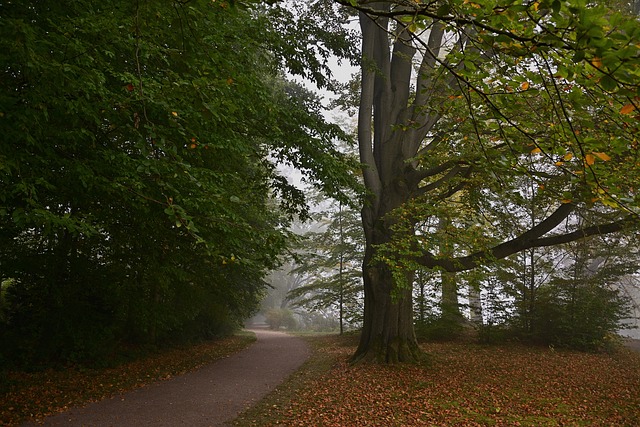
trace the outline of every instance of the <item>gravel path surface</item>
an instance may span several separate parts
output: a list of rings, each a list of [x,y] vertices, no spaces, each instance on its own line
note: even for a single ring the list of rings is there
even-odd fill
[[[248,348],[238,353],[199,370],[79,408],[45,419],[44,426],[97,426],[101,427],[158,426],[221,426],[232,420],[241,412],[254,404],[281,383],[309,357],[310,350],[304,340],[283,333],[260,329],[251,329],[257,336],[257,341]],[[25,424],[22,426],[34,426],[37,424]]]

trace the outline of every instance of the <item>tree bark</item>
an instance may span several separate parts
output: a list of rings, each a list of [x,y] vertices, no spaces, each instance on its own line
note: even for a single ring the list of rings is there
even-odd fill
[[[454,322],[462,322],[463,318],[460,308],[458,296],[458,287],[456,275],[455,273],[443,272],[441,274],[442,296],[441,301],[442,319]]]
[[[482,303],[480,289],[480,284],[475,281],[468,284],[468,294],[470,310],[470,322],[475,325],[483,325],[483,316]]]
[[[373,245],[367,244],[363,268],[364,276],[364,320],[358,348],[351,360],[355,362],[368,361],[382,363],[414,362],[418,360],[421,354],[414,331],[413,323],[412,288],[408,286],[394,289],[394,280],[389,269],[384,265],[372,262]]]
[[[358,122],[359,148],[364,180],[369,193],[362,211],[362,218],[366,244],[363,270],[365,301],[364,323],[359,347],[353,360],[372,360],[389,363],[415,361],[420,353],[413,327],[413,309],[412,294],[413,272],[408,272],[404,285],[398,286],[388,266],[374,258],[376,246],[391,241],[393,237],[393,219],[388,215],[395,209],[401,206],[417,194],[419,180],[415,180],[412,174],[414,170],[408,165],[406,159],[416,156],[425,129],[423,124],[419,136],[416,132],[399,130],[396,124],[427,119],[414,113],[410,106],[413,59],[416,49],[412,46],[410,34],[399,24],[392,44],[387,26],[389,19],[382,17],[373,18],[364,13],[360,13],[360,22],[362,33],[362,68],[361,95]],[[384,2],[370,4],[379,11],[388,11],[391,4]]]

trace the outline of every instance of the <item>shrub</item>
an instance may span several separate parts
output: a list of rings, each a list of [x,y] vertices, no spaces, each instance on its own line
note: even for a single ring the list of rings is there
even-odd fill
[[[612,343],[611,337],[621,326],[621,320],[627,316],[630,308],[628,300],[617,290],[591,283],[577,283],[573,281],[559,280],[555,283],[543,286],[539,289],[531,326],[531,338],[539,343],[583,350],[600,350],[607,349]]]
[[[266,322],[271,329],[277,330],[283,328],[287,329],[292,330],[296,329],[297,323],[293,315],[293,311],[286,309],[271,309],[265,314],[266,318]]]

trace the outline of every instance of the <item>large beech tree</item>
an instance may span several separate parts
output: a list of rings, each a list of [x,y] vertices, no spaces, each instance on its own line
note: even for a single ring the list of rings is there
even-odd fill
[[[376,2],[353,0],[344,4],[358,10],[362,36],[362,60],[358,131],[360,157],[368,194],[361,214],[367,243],[364,261],[365,306],[364,327],[354,360],[375,360],[389,363],[416,360],[419,351],[413,330],[411,286],[415,269],[419,266],[453,272],[466,270],[529,248],[554,245],[596,234],[619,232],[638,225],[638,162],[639,52],[640,28],[636,18],[579,0],[506,1],[500,0],[386,1]],[[516,238],[502,232],[510,223],[500,224],[481,203],[486,195],[499,196],[522,176],[533,178],[549,200],[546,216]],[[428,219],[446,214],[459,231],[446,235],[426,226]],[[568,223],[574,227],[560,233],[556,226]],[[571,220],[590,210],[589,220]],[[448,250],[440,252],[444,238]]]

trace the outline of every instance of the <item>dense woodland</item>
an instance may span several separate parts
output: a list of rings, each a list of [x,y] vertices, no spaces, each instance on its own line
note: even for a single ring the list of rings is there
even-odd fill
[[[339,307],[340,320],[362,325],[361,340],[353,360],[412,361],[421,357],[415,334],[416,324],[449,334],[464,326],[461,313],[471,310],[487,337],[502,334],[505,326],[540,343],[573,337],[572,347],[598,348],[626,315],[624,298],[610,285],[637,272],[640,201],[640,31],[636,3],[587,4],[584,0],[384,2],[318,0],[298,4],[188,0],[160,3],[144,1],[0,2],[0,130],[0,360],[6,366],[109,362],[122,349],[149,348],[228,334],[257,310],[267,290],[266,275],[291,258],[298,262],[297,273],[308,277],[287,298],[297,306]],[[308,185],[335,201],[323,231],[302,242],[290,232],[291,222],[310,218],[306,195],[282,175],[282,165],[299,169]],[[293,74],[339,94],[335,104],[358,117],[355,131],[327,122],[318,96],[287,78]],[[361,66],[352,82],[340,85],[332,79],[328,59],[337,57]]]
[[[335,194],[337,185],[349,185],[348,171],[354,169],[332,146],[344,135],[337,126],[325,123],[316,97],[283,77],[283,57],[290,67],[304,67],[305,72],[326,75],[321,57],[308,48],[309,38],[296,40],[282,28],[283,19],[293,19],[293,13],[283,9],[205,1],[169,2],[77,1],[69,2],[0,2],[2,68],[0,110],[2,129],[0,215],[0,275],[2,279],[1,356],[5,361],[28,364],[100,360],[122,347],[154,346],[229,333],[254,312],[265,290],[264,274],[278,265],[289,238],[289,220],[307,215],[304,195],[279,174],[276,164],[285,163],[303,170],[308,180]],[[335,49],[349,52],[348,39],[341,37]]]

